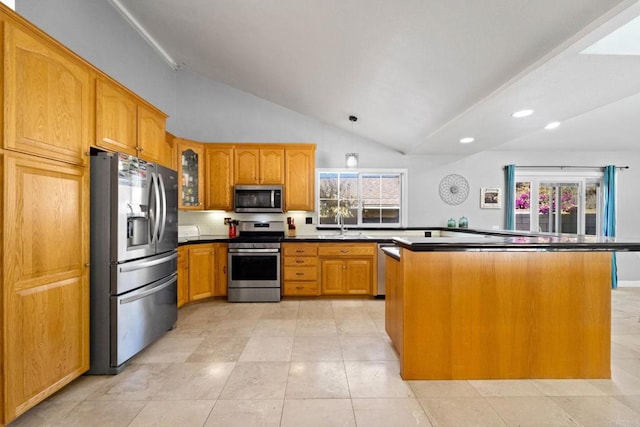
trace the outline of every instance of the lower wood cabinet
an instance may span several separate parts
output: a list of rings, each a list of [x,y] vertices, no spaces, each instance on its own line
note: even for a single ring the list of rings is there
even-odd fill
[[[190,302],[201,300],[217,296],[227,296],[227,245],[222,243],[202,243],[182,246],[178,248],[178,307]]]
[[[88,171],[85,167],[0,150],[0,171],[2,178],[2,223],[4,247],[0,269],[3,286],[3,347],[2,368],[0,372],[2,405],[0,424],[7,423],[48,397],[89,369],[89,198]]]
[[[402,314],[403,310],[403,278],[399,260],[386,255],[385,264],[385,329],[399,355],[402,356],[403,352],[402,336],[403,322]]]
[[[371,295],[374,288],[376,279],[373,273],[377,269],[376,243],[293,243],[286,242],[282,244],[283,257],[282,264],[283,296],[351,295]]]
[[[333,243],[320,245],[319,250],[321,277],[321,291],[323,295],[368,295],[372,293],[374,276],[373,272],[376,265],[376,245],[372,243]]]
[[[282,248],[283,254],[283,263],[282,274],[283,290],[282,292],[284,296],[312,296],[319,295],[320,291],[318,279],[318,265],[317,260],[318,244],[308,243],[284,243]]]

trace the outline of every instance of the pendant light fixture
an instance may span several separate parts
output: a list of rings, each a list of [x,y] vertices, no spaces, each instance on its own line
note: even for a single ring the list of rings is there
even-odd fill
[[[346,167],[350,169],[355,169],[358,167],[359,159],[359,154],[357,153],[346,153],[345,156]],[[359,119],[355,116],[350,114],[349,119],[351,122],[351,134],[353,138],[353,124]]]

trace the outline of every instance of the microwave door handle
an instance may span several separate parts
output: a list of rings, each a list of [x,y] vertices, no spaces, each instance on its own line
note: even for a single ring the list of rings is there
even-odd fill
[[[158,178],[160,198],[159,203],[160,220],[159,221],[160,227],[160,231],[158,239],[160,241],[162,241],[166,229],[167,211],[167,202],[166,189],[164,184],[162,175],[158,173],[157,178]]]
[[[275,191],[270,191],[271,197],[271,208],[274,208],[275,206]]]

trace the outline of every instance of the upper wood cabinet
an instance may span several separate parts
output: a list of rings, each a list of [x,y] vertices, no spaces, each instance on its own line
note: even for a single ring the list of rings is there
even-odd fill
[[[4,23],[4,88],[4,148],[55,159],[74,164],[86,164],[91,122],[90,118],[92,98],[90,70],[88,66],[61,46],[26,27],[7,19]]]
[[[158,163],[169,167],[173,166],[173,147],[167,143],[165,128],[166,115],[145,103],[131,92],[117,83],[105,77],[98,76],[95,83],[96,91],[96,105],[95,146],[111,151],[116,151],[138,156],[146,160]]]
[[[173,166],[173,146],[167,142],[165,126],[166,122],[166,116],[158,111],[144,105],[139,104],[137,112],[138,122],[137,128],[138,150],[139,155],[146,160],[151,161],[169,167]]]
[[[313,211],[315,202],[315,145],[311,144],[296,146],[288,146],[285,150],[285,210],[288,211],[294,210]]]
[[[132,155],[137,155],[137,104],[135,98],[120,86],[108,80],[96,78],[96,124],[95,145],[108,150],[122,152]]]
[[[205,192],[206,192],[205,203],[205,208],[213,210],[233,210],[233,193],[234,149],[234,145],[214,144],[204,144],[205,149],[206,167]]]
[[[236,145],[234,160],[234,180],[235,184],[284,184],[284,150],[283,146],[274,144],[272,148],[267,144],[259,146],[251,145]]]
[[[178,169],[184,192],[179,209],[233,210],[233,185],[284,185],[285,211],[294,210],[313,211],[315,202],[315,144],[236,144],[202,143],[176,138]]]
[[[180,193],[178,203],[178,208],[184,210],[200,210],[204,209],[204,173],[205,169],[204,158],[204,149],[203,144],[196,142],[187,140],[180,138],[176,138],[178,153],[178,177]]]

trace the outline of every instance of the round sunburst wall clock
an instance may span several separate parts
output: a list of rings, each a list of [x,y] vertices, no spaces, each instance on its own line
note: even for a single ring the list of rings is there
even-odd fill
[[[440,181],[439,188],[439,193],[442,200],[449,205],[458,205],[465,201],[469,193],[469,185],[467,181],[463,176],[456,174],[451,174],[446,176]]]

